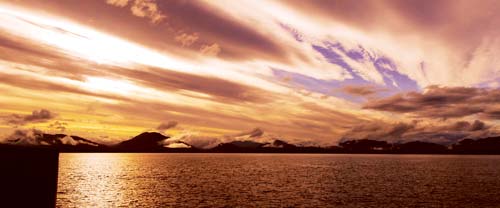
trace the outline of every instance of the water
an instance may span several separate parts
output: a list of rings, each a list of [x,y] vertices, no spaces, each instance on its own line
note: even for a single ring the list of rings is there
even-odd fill
[[[409,155],[326,155],[270,154],[145,154],[77,153],[75,154],[61,154],[57,203],[59,207],[164,207],[168,206],[181,207],[242,207],[496,207],[500,206],[500,156]]]

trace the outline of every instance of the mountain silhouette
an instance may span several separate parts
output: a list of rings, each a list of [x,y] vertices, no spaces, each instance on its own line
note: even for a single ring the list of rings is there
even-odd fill
[[[304,146],[297,146],[286,142],[282,140],[276,140],[271,143],[263,143],[252,141],[246,140],[248,141],[234,141],[226,143],[222,143],[217,146],[207,151],[212,152],[223,152],[246,153],[330,153],[339,152],[338,150],[331,148],[327,148]]]
[[[216,152],[254,152],[258,149],[263,148],[261,147],[265,145],[268,143],[262,143],[246,140],[248,141],[234,141],[227,143],[222,143],[211,149],[211,151]]]
[[[458,153],[469,154],[500,154],[500,137],[487,137],[489,138],[484,138],[475,140],[471,139],[465,139],[452,146],[453,150]]]
[[[156,132],[145,132],[136,136],[129,140],[124,141],[119,143],[115,146],[114,147],[120,150],[127,151],[159,151],[163,149],[165,149],[162,144],[159,143],[169,138],[168,136],[165,136],[160,133]]]
[[[393,150],[398,153],[430,153],[428,154],[435,153],[444,153],[448,150],[445,146],[438,144],[426,142],[418,141],[414,141],[405,143],[401,144],[398,144],[394,145]]]
[[[7,141],[7,145],[35,146],[44,146],[51,147],[57,149],[62,152],[88,152],[105,151],[109,148],[107,146],[78,136],[72,136],[64,134],[52,134],[42,133],[34,135],[32,139],[22,138],[14,138]]]
[[[42,134],[42,135],[38,137],[38,140],[42,142],[45,142],[51,145],[62,145],[64,144],[61,139],[62,139],[68,135],[62,134]]]
[[[242,148],[259,148],[263,146],[268,143],[262,143],[246,140],[248,141],[235,141],[228,143],[237,147]]]
[[[90,144],[96,146],[103,146],[103,145],[92,141],[78,136],[71,136],[72,139],[76,141],[78,141],[82,143],[85,143]]]
[[[278,140],[276,140],[272,143],[273,147],[282,148],[288,149],[297,148],[297,146],[295,145],[290,144],[282,140],[276,139]]]
[[[170,141],[167,147],[162,142],[170,138],[158,132],[144,132],[130,139],[114,145],[107,145],[77,136],[62,134],[53,134],[39,133],[30,138],[20,137],[9,138],[5,143],[0,143],[0,148],[9,149],[18,146],[29,146],[33,147],[37,146],[55,149],[61,152],[208,152],[223,153],[227,152],[238,153],[341,153],[375,153],[398,154],[500,154],[500,137],[492,137],[476,139],[465,139],[458,142],[449,147],[434,143],[418,141],[414,141],[405,143],[390,143],[383,141],[366,139],[358,140],[351,140],[340,142],[338,146],[321,147],[317,146],[303,146],[290,144],[283,140],[277,139],[272,142],[258,142],[249,140],[221,143],[210,149],[199,149],[184,141]]]

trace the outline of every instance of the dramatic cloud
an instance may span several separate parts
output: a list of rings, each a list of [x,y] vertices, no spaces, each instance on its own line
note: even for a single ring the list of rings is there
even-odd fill
[[[412,63],[405,67],[420,83],[445,85],[453,83],[455,85],[477,83],[478,79],[485,81],[491,79],[488,74],[494,74],[500,60],[491,54],[499,52],[500,17],[498,13],[493,11],[500,9],[500,4],[493,0],[480,1],[472,5],[470,1],[464,0],[439,0],[428,3],[414,0],[406,1],[390,0],[372,1],[368,0],[358,1],[326,0],[314,0],[310,1],[290,0],[282,3],[303,15],[314,14],[309,16],[322,24],[329,24],[336,22],[349,28],[354,28],[361,33],[361,36],[370,36],[378,41],[378,48],[385,48],[393,53],[403,52],[412,54],[404,58],[406,63]],[[418,68],[418,63],[424,63]],[[357,34],[354,32],[347,35]]]
[[[44,122],[54,118],[55,114],[45,109],[41,109],[39,110],[35,110],[30,114],[32,115],[24,115],[14,114],[7,116],[3,117],[4,122],[10,125],[24,125],[29,123],[33,123]]]
[[[474,122],[460,121],[454,122],[447,124],[440,124],[426,123],[422,121],[415,121],[408,123],[401,122],[395,123],[389,123],[381,121],[363,123],[353,128],[344,134],[341,141],[365,139],[376,140],[380,140],[394,142],[421,141],[431,142],[445,144],[452,144],[460,140],[468,138],[473,138],[473,139],[499,135],[500,131],[495,129],[481,121],[475,120]]]
[[[500,78],[498,74],[500,39],[499,3],[495,1],[438,0],[434,2],[381,0],[356,2],[331,0],[289,1],[171,1],[149,0],[93,0],[73,2],[62,0],[19,0],[14,2],[4,1],[0,3],[0,112],[2,121],[0,136],[12,127],[41,122],[35,126],[44,131],[63,131],[89,138],[106,138],[111,144],[136,135],[167,118],[183,124],[181,128],[168,130],[177,141],[171,144],[177,147],[183,146],[181,139],[200,147],[211,147],[221,142],[236,140],[266,141],[277,138],[296,144],[332,145],[345,135],[362,138],[438,138],[442,139],[472,137],[495,132],[495,120],[500,119]],[[39,111],[31,113],[34,108],[58,111],[58,121],[52,121],[54,114]],[[166,122],[158,127],[160,131],[172,128],[175,124]],[[355,135],[354,129],[367,133],[372,130],[372,136]],[[375,125],[376,121],[386,121],[386,128]],[[487,124],[480,122],[456,122],[483,119]],[[423,119],[415,124],[407,121]],[[447,126],[440,129],[431,126]]]
[[[418,117],[435,118],[452,118],[468,116],[477,114],[485,118],[492,119],[498,119],[498,111],[500,104],[500,90],[496,89],[477,88],[467,87],[447,87],[431,86],[426,88],[423,92],[412,92],[399,94],[386,98],[371,100],[364,104],[363,108],[384,111],[402,113],[408,113]]]

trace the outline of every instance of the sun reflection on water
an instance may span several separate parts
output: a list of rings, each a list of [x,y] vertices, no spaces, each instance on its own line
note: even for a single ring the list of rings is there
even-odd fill
[[[60,168],[68,167],[72,168],[71,172],[60,170],[60,176],[58,197],[63,201],[71,201],[75,207],[102,207],[111,205],[114,206],[120,206],[113,203],[124,201],[125,194],[122,192],[127,189],[127,184],[121,179],[127,175],[125,168],[127,165],[127,159],[126,155],[118,154],[95,154],[89,153],[87,154],[68,154],[67,166],[63,166]],[[77,193],[74,195],[66,195],[67,192]],[[66,184],[62,188],[61,184]],[[80,196],[77,198],[70,196]],[[73,184],[70,186],[67,184]]]

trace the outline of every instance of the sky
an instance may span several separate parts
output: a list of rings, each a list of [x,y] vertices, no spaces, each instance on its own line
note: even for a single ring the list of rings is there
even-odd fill
[[[5,138],[36,131],[77,135],[108,143],[123,141],[145,131],[159,131],[175,139],[189,142],[205,148],[230,140],[270,141],[277,138],[296,144],[325,146],[351,139],[374,139],[398,142],[419,140],[450,144],[464,138],[480,138],[499,134],[497,126],[500,116],[500,29],[500,5],[498,1],[439,0],[430,2],[414,0],[363,0],[359,1],[333,0],[206,1],[116,0],[0,0],[0,137]]]

